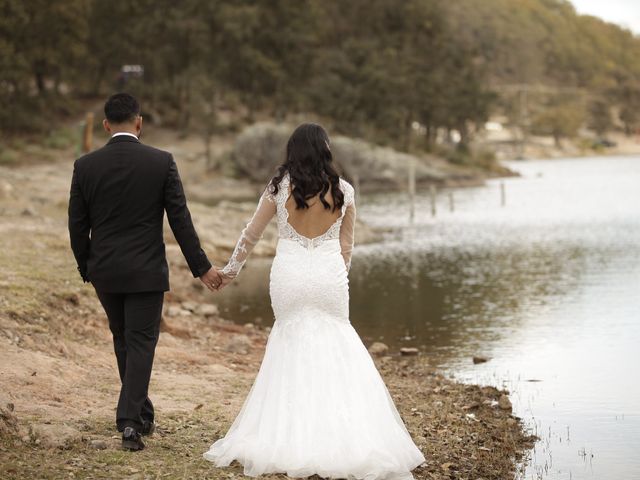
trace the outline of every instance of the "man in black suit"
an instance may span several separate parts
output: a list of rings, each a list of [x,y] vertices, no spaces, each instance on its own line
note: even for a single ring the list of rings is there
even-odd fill
[[[141,436],[152,433],[155,427],[153,406],[147,395],[155,348],[158,340],[164,293],[169,290],[169,274],[163,239],[163,218],[166,211],[170,226],[194,277],[198,277],[209,289],[215,290],[222,280],[202,249],[191,219],[176,164],[171,154],[142,144],[139,140],[142,124],[139,103],[130,94],[118,93],[109,98],[105,105],[104,129],[113,136],[105,146],[76,160],[71,185],[69,208],[69,228],[71,244],[83,281],[92,283],[108,317],[122,386],[117,407],[116,426],[123,434],[123,449],[134,450],[145,448]]]

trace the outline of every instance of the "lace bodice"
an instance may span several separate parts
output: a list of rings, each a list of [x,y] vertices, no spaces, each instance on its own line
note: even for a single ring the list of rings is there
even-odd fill
[[[344,194],[344,201],[340,215],[334,223],[322,234],[313,238],[309,238],[297,232],[289,222],[289,213],[286,207],[286,203],[291,193],[290,178],[286,173],[279,185],[278,192],[274,194],[271,185],[267,186],[260,199],[256,210],[251,220],[243,230],[229,261],[222,271],[224,275],[233,278],[239,273],[252,250],[262,236],[265,229],[273,217],[277,218],[279,239],[286,239],[296,241],[306,248],[314,248],[327,241],[336,239],[340,241],[342,255],[348,270],[350,266],[354,240],[355,214],[354,188],[341,177],[340,182],[340,187]]]

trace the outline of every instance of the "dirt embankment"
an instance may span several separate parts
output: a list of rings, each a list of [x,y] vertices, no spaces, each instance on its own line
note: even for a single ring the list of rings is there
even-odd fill
[[[119,385],[107,320],[90,286],[81,284],[68,244],[66,229],[66,206],[72,161],[65,162],[8,169],[0,167],[0,447],[0,478],[229,478],[242,473],[239,465],[221,471],[202,459],[200,454],[226,431],[238,411],[259,367],[269,329],[236,325],[218,314],[215,297],[193,280],[170,234],[167,239],[173,289],[166,297],[163,329],[157,352],[150,391],[158,413],[159,431],[147,441],[149,448],[138,455],[119,451],[119,438],[112,425]],[[511,478],[517,462],[533,444],[499,390],[454,383],[433,370],[425,357],[400,358],[378,357],[377,362],[410,432],[428,460],[416,473],[416,478]],[[212,207],[192,202],[192,212],[206,249],[217,262],[223,261],[254,206],[225,202]],[[256,254],[270,254],[276,237],[272,229]],[[183,168],[185,184],[198,173],[196,169]],[[224,180],[211,179],[211,188],[224,188]]]

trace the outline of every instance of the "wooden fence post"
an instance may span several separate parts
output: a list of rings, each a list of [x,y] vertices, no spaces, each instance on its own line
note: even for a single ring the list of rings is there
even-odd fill
[[[86,119],[83,134],[83,138],[82,149],[83,153],[87,153],[91,151],[92,147],[92,140],[93,128],[94,116],[93,112],[87,112]]]

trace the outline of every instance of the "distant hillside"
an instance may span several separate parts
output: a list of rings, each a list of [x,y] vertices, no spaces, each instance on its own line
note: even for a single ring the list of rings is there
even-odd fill
[[[9,108],[0,109],[0,129],[8,131],[50,130],[52,120],[77,110],[76,99],[102,97],[115,90],[125,89],[142,97],[148,119],[207,137],[231,131],[260,118],[290,119],[317,118],[333,131],[402,150],[432,150],[454,139],[459,151],[465,152],[490,115],[500,113],[524,132],[570,138],[585,126],[603,136],[612,129],[636,130],[640,124],[640,39],[620,27],[580,14],[565,0],[353,0],[346,2],[275,0],[270,2],[206,0],[121,0],[113,3],[94,0],[60,0],[56,2],[1,0],[0,35],[0,101]]]

